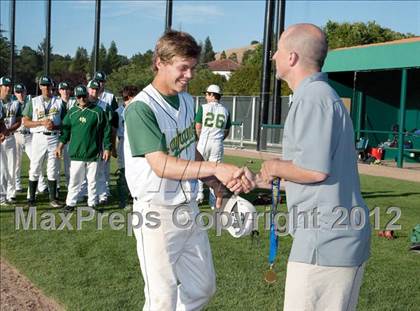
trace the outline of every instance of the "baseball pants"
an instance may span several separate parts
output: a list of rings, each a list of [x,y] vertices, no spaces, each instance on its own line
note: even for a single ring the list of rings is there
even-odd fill
[[[22,161],[23,153],[24,151],[29,159],[30,159],[32,140],[32,134],[30,133],[26,134],[22,134],[16,131],[15,135],[16,145],[16,168],[15,170],[16,190],[22,190],[21,179],[21,175]],[[47,184],[43,174],[40,174],[38,182],[38,191],[41,192],[47,189]],[[29,192],[28,195],[29,197]]]
[[[136,212],[133,216],[133,225],[137,243],[137,252],[145,285],[144,286],[145,303],[143,309],[145,311],[163,311],[180,310],[189,311],[202,309],[208,302],[215,292],[215,274],[210,246],[206,230],[201,229],[194,220],[195,216],[199,213],[197,202],[192,202],[188,205],[183,205],[183,212],[174,213],[178,206],[158,206],[143,202],[135,201],[132,209]],[[154,228],[147,227],[146,215],[152,212],[157,213],[152,216],[160,220],[160,224]],[[178,223],[185,224],[188,219],[192,220],[191,225],[186,228],[182,228],[176,225],[173,216],[177,219]],[[138,226],[139,217],[135,217],[137,213],[142,213],[143,225]]]
[[[98,162],[71,161],[70,170],[70,178],[68,187],[68,191],[66,201],[66,205],[71,206],[75,206],[77,202],[82,183],[86,177],[87,181],[88,201],[88,206],[93,206],[97,204],[96,182]]]
[[[14,136],[10,134],[1,145],[1,154],[0,158],[1,160],[0,165],[1,169],[0,186],[0,193],[1,199],[3,202],[5,198],[9,200],[16,197],[15,178],[16,154],[16,142]]]
[[[98,163],[98,174],[97,189],[99,200],[99,201],[103,201],[107,200],[108,196],[110,195],[109,186],[110,162],[110,160],[106,161],[104,161],[101,156],[101,158]]]
[[[224,151],[223,141],[217,140],[218,141],[213,140],[209,140],[205,141],[200,140],[197,146],[197,149],[203,157],[205,161],[215,162],[219,163],[223,161]],[[215,202],[215,197],[213,189],[210,188],[210,193],[209,202],[213,209],[214,208]],[[198,179],[198,196],[202,197],[203,191],[203,182]]]
[[[287,266],[287,272],[285,288],[284,311],[293,311],[297,310],[302,311],[351,311],[356,310],[359,294],[359,292],[363,277],[365,264],[353,267],[338,267],[320,266],[296,262],[289,262]]]
[[[63,154],[64,172],[66,180],[66,185],[69,185],[70,175],[70,167],[71,161],[68,150],[68,144],[65,144],[63,150]]]
[[[47,157],[47,176],[48,180],[55,181],[57,177],[59,170],[59,159],[55,158],[54,152],[58,144],[58,135],[45,135],[42,133],[34,133],[32,140],[32,145],[30,166],[29,175],[29,180],[36,181],[42,173],[42,166],[45,158]]]

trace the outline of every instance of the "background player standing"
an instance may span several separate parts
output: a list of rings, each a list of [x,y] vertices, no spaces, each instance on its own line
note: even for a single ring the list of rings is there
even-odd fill
[[[126,182],[125,173],[124,146],[124,129],[125,125],[124,116],[125,109],[136,95],[138,94],[138,88],[134,86],[125,86],[122,91],[122,95],[124,103],[118,107],[112,121],[113,126],[116,130],[116,137],[117,141],[113,145],[112,155],[117,158],[118,168],[118,173],[117,188],[119,199],[119,208],[125,208],[127,203],[128,197],[128,187]]]
[[[67,81],[63,81],[59,83],[58,87],[59,95],[60,93],[60,98],[65,106],[66,106],[66,110],[69,111],[76,103],[76,98],[72,97],[70,97],[70,86]],[[64,172],[66,180],[66,184],[69,185],[70,171],[70,158],[68,152],[68,145],[66,144],[63,149],[63,156]]]
[[[196,123],[195,128],[199,141],[197,145],[197,149],[201,154],[204,160],[219,163],[223,161],[224,148],[223,143],[224,139],[229,135],[231,124],[230,114],[228,110],[220,101],[222,94],[219,86],[215,85],[210,85],[207,89],[205,93],[206,104],[199,106],[195,119]],[[203,182],[199,181],[199,188],[197,196],[197,202],[201,204],[204,198],[203,189]],[[214,208],[215,203],[213,191],[211,188],[209,202],[211,207]]]
[[[21,109],[20,104],[16,101],[12,101],[10,94],[12,83],[11,79],[7,77],[0,77],[0,105],[2,110],[4,129],[2,133],[4,138],[1,144],[0,166],[1,170],[0,175],[0,203],[5,204],[5,202],[12,203],[16,203],[15,173],[16,161],[16,145],[15,138],[13,134],[19,127],[21,123]]]
[[[42,163],[47,156],[47,172],[49,192],[50,205],[55,208],[62,207],[57,198],[57,178],[59,167],[59,161],[55,156],[54,152],[58,144],[58,139],[62,121],[65,115],[66,111],[65,107],[61,100],[53,95],[52,90],[53,83],[50,77],[46,76],[42,76],[39,81],[39,86],[43,95],[33,98],[30,104],[25,108],[23,120],[25,127],[30,128],[33,134],[32,143],[32,148],[29,175],[29,198],[28,202],[30,206],[35,206],[35,194],[39,177],[42,172]]]
[[[29,160],[31,156],[32,144],[32,135],[29,129],[24,126],[22,121],[21,126],[16,130],[15,134],[16,146],[16,170],[15,168],[16,191],[23,191],[21,183],[21,173],[23,152],[25,152]],[[31,102],[31,97],[26,95],[26,88],[24,84],[20,83],[14,85],[14,93],[16,100],[19,103],[22,113],[25,109],[27,104]],[[49,189],[44,176],[42,172],[39,177],[38,184],[38,192],[43,192]],[[29,197],[29,190],[28,195]]]

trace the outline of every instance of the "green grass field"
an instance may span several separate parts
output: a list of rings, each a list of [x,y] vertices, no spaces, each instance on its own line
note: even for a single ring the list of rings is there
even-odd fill
[[[104,218],[103,230],[96,230],[96,221],[84,223],[81,230],[15,230],[15,209],[11,207],[0,207],[1,255],[25,275],[46,294],[70,310],[140,310],[143,303],[143,286],[136,252],[134,236],[127,236],[126,224],[122,230],[112,230]],[[387,208],[392,206],[401,207],[401,217],[397,222],[403,228],[396,232],[397,239],[391,241],[377,237],[377,229],[372,232],[372,255],[367,266],[361,292],[358,310],[419,310],[420,302],[420,255],[408,252],[409,240],[409,233],[416,223],[420,223],[420,184],[378,177],[361,176],[362,193],[370,209],[379,207],[381,229],[395,215],[386,213]],[[276,265],[279,281],[273,285],[267,285],[263,280],[263,272],[267,269],[268,239],[268,232],[261,230],[260,241],[252,242],[251,238],[235,239],[225,232],[218,238],[212,229],[209,233],[217,275],[217,293],[205,310],[282,310],[286,262],[291,244],[291,237],[281,237],[279,254]],[[52,211],[56,218],[56,226],[60,226],[61,220],[56,211],[51,210],[47,202],[47,196],[40,196],[38,206],[38,212]],[[226,161],[240,165],[247,165],[255,171],[259,168],[260,160],[255,160],[250,165],[245,158],[226,157]],[[106,213],[121,212],[116,201],[112,201],[110,206],[106,208]],[[26,194],[19,194],[17,206],[24,206]],[[115,197],[115,179],[113,175],[112,188]],[[251,200],[255,197],[255,193],[244,196]],[[75,217],[70,221],[76,229]],[[23,171],[27,173],[27,160]],[[259,210],[263,211],[266,207],[260,206]]]

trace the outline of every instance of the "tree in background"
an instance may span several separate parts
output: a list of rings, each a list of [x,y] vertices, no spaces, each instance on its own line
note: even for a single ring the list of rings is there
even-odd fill
[[[83,75],[90,75],[89,68],[89,60],[88,53],[86,49],[82,47],[78,47],[76,51],[75,55],[70,66],[70,71],[73,72],[79,72]]]
[[[4,32],[1,28],[0,30],[0,65],[1,63],[0,70],[0,76],[8,75],[9,68],[10,62],[10,46],[11,46],[10,42],[7,38],[3,36],[3,32]]]
[[[228,59],[233,61],[237,63],[238,63],[238,58],[236,53],[233,53],[229,55]]]
[[[212,73],[209,69],[205,68],[201,68],[203,69],[198,70],[189,84],[188,91],[190,94],[198,96],[203,94],[203,93],[210,84],[217,84],[223,89],[226,82],[226,78],[224,76]]]
[[[106,68],[110,67],[107,64],[107,50],[104,45],[105,44],[101,43],[100,46],[98,54],[98,62],[97,67],[98,70],[102,70],[102,68]],[[95,53],[95,49],[93,46],[90,58],[89,71],[89,72],[93,72],[94,61]]]
[[[124,86],[129,85],[133,85],[137,86],[140,90],[147,86],[152,81],[154,76],[153,71],[150,66],[142,67],[134,63],[130,63],[132,64],[125,65],[115,70],[108,76],[107,83],[107,89],[108,89],[118,96],[121,92]]]
[[[212,44],[209,37],[208,36],[205,40],[203,50],[202,48],[201,57],[200,63],[207,63],[215,60],[215,53],[213,49]]]
[[[43,70],[43,63],[44,61],[41,54],[28,46],[23,46],[19,53],[16,57],[16,82],[24,83],[26,87],[29,94],[36,94],[37,90],[37,78],[42,74]]]
[[[153,53],[150,49],[143,54],[141,53],[134,54],[129,61],[130,63],[114,70],[108,77],[107,88],[111,90],[115,94],[120,94],[124,86],[129,85],[134,85],[141,89],[148,85],[152,81],[154,76],[152,68],[152,63]]]
[[[409,33],[404,34],[390,30],[392,29],[382,27],[374,21],[370,21],[366,23],[359,22],[351,23],[346,22],[342,23],[328,21],[326,25],[323,27],[328,39],[330,49],[376,43],[396,40],[415,36]]]
[[[220,55],[220,60],[226,59],[227,57],[225,52],[224,49]]]

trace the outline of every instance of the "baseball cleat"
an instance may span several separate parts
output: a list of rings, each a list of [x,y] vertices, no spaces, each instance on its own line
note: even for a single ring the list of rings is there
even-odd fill
[[[64,207],[62,206],[64,205],[56,200],[52,200],[54,201],[50,201],[50,206],[54,208],[59,208]]]

